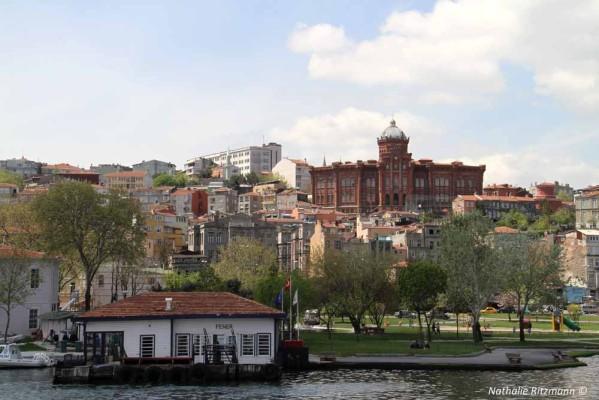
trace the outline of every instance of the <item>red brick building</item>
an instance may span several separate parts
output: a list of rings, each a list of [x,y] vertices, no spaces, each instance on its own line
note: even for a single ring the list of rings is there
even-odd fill
[[[467,166],[458,161],[446,164],[435,163],[428,159],[414,160],[408,150],[409,139],[401,129],[397,127],[394,120],[377,140],[379,149],[379,161],[374,160],[339,163],[311,168],[313,202],[319,206],[332,207],[350,213],[367,213],[377,210],[424,210],[438,213],[451,210],[451,202],[459,194],[467,194],[482,193],[483,176],[486,166]]]

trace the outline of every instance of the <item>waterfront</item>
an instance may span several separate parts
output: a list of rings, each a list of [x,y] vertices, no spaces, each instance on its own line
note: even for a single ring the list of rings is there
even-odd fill
[[[111,386],[51,385],[51,370],[0,370],[0,399],[30,400],[71,399],[139,399],[152,400],[175,399],[277,399],[291,398],[312,399],[392,399],[396,398],[419,399],[480,399],[489,398],[489,387],[573,388],[578,395],[558,398],[599,398],[599,391],[596,382],[596,372],[599,367],[599,356],[581,359],[589,365],[584,367],[538,371],[513,372],[429,371],[342,370],[286,373],[279,384],[250,384],[211,386]],[[585,396],[578,396],[580,387],[585,387],[588,391]]]

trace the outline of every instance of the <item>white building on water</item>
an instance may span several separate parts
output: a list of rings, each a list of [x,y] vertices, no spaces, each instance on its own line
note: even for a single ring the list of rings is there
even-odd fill
[[[164,359],[202,363],[270,364],[274,362],[277,350],[279,323],[285,316],[281,311],[227,292],[148,292],[100,307],[80,315],[77,320],[83,324],[85,358],[97,362],[109,362],[125,358],[142,362]]]

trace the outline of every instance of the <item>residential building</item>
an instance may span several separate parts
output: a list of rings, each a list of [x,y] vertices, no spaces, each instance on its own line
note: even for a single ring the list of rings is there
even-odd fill
[[[201,270],[209,265],[209,260],[207,256],[202,255],[198,252],[195,252],[185,249],[175,253],[171,254],[169,261],[168,269],[178,273],[188,273],[197,272]]]
[[[599,185],[584,189],[574,197],[576,218],[576,228],[599,228]]]
[[[120,164],[100,164],[96,166],[92,165],[91,164],[89,170],[98,174],[103,175],[108,173],[132,171],[133,170],[131,167],[122,165]]]
[[[213,161],[201,157],[197,157],[189,161],[185,165],[185,172],[187,176],[192,177],[203,177],[207,176],[209,171],[215,165]]]
[[[482,193],[483,177],[485,165],[468,166],[458,161],[444,164],[436,163],[429,159],[414,160],[408,150],[409,139],[401,129],[397,127],[395,121],[391,121],[390,127],[386,128],[377,140],[379,151],[379,161],[374,160],[351,162],[336,162],[331,165],[311,168],[312,184],[312,200],[317,205],[333,207],[348,213],[369,213],[376,210],[408,210],[417,211],[421,210],[439,213],[447,213],[451,207],[451,202],[458,195]]]
[[[277,258],[282,271],[289,271],[298,269],[302,271],[307,271],[310,253],[310,240],[314,232],[315,224],[310,222],[306,222],[289,218],[265,218],[265,221],[276,226],[277,232]]]
[[[286,189],[276,193],[276,209],[279,210],[290,211],[294,209],[301,203],[306,203],[308,200],[308,194],[304,192],[294,189]]]
[[[195,363],[274,364],[279,340],[280,322],[286,316],[283,312],[228,292],[148,292],[103,306],[82,314],[77,318],[84,324],[84,359],[102,363],[118,360],[125,356],[140,359],[188,357]]]
[[[171,193],[170,198],[173,206],[177,215],[184,215],[190,217],[198,216],[206,214],[208,211],[208,192],[204,190],[195,188],[191,188],[181,188]]]
[[[462,214],[472,212],[478,210],[496,222],[501,219],[502,215],[512,210],[518,211],[524,214],[530,219],[535,218],[538,214],[537,206],[538,201],[531,197],[501,196],[479,195],[459,195],[453,200],[452,209],[455,214]]]
[[[177,252],[187,247],[187,217],[175,213],[174,209],[168,206],[157,206],[145,215],[144,221],[146,234],[146,253],[147,257],[158,261],[164,267],[168,262],[168,258],[172,253]]]
[[[532,195],[525,189],[521,187],[516,187],[506,183],[507,184],[495,184],[484,186],[482,194],[490,196],[504,196],[531,197]]]
[[[0,183],[0,204],[3,203],[8,203],[13,201],[16,199],[19,192],[19,189],[17,185],[6,183]]]
[[[411,262],[419,260],[431,260],[436,261],[439,256],[439,251],[441,240],[441,225],[433,223],[426,224],[415,224],[402,227],[401,231],[397,232],[392,237],[393,246],[401,250],[405,249],[405,253],[407,257],[406,261]]]
[[[0,160],[0,169],[4,169],[17,174],[24,177],[29,177],[41,174],[41,163],[25,159],[23,156],[22,158],[18,159],[14,158],[12,159]]]
[[[277,242],[277,230],[276,226],[255,217],[249,216],[245,214],[237,214],[229,216],[212,216],[209,220],[200,222],[189,229],[188,246],[189,250],[208,257],[211,262],[218,261],[218,249],[241,237],[250,238],[260,242],[268,247],[276,248]]]
[[[67,163],[60,163],[58,164],[44,164],[41,168],[41,172],[43,175],[50,176],[48,183],[63,179],[85,182],[95,185],[99,184],[99,174],[95,172],[83,169],[79,167],[73,166]]]
[[[233,214],[237,212],[237,202],[238,198],[237,193],[235,190],[226,187],[222,187],[213,190],[212,192],[208,194],[208,213],[212,214],[216,213],[227,214]]]
[[[250,192],[243,194],[239,194],[238,199],[238,212],[244,214],[251,215],[258,211],[262,209],[262,199],[261,195],[255,192]]]
[[[171,195],[177,189],[173,186],[160,186],[162,187],[144,188],[134,189],[129,192],[130,197],[138,201],[143,212],[148,212],[158,204],[168,205],[171,201]]]
[[[152,177],[161,174],[175,175],[176,171],[176,166],[170,162],[166,162],[157,160],[153,160],[145,161],[145,160],[140,163],[132,165],[133,170],[145,171]]]
[[[306,193],[311,193],[312,191],[310,169],[310,165],[304,160],[283,158],[273,167],[272,172],[285,180],[289,188],[294,188]]]
[[[282,154],[282,145],[275,143],[268,143],[261,146],[251,146],[209,154],[188,160],[184,167],[186,171],[192,171],[197,162],[203,162],[202,159],[211,161],[220,166],[232,165],[238,168],[239,173],[244,175],[253,172],[257,174],[264,172],[271,172],[274,166],[281,160]]]
[[[272,181],[262,182],[255,185],[254,188],[254,192],[260,194],[263,209],[269,211],[273,211],[277,210],[277,194],[285,189],[285,184],[279,180],[274,180]]]
[[[32,291],[22,304],[17,304],[12,308],[8,333],[29,335],[40,327],[40,315],[58,310],[58,301],[59,261],[40,252],[17,249],[7,246],[0,245],[0,266],[4,267],[16,263],[27,271],[28,286]],[[4,332],[7,320],[5,312],[0,312],[0,329]]]
[[[109,189],[129,191],[137,189],[152,188],[152,177],[147,171],[133,171],[129,171],[109,173],[102,176],[102,181]]]
[[[350,251],[356,248],[364,247],[366,245],[357,238],[351,226],[344,223],[333,223],[317,221],[314,227],[314,232],[310,238],[310,257],[314,262],[325,255],[327,251],[333,250],[344,251]]]
[[[571,284],[577,286],[584,285],[587,291],[586,295],[594,300],[599,300],[599,229],[578,229],[577,231],[567,234],[563,246],[564,274],[564,278]]]

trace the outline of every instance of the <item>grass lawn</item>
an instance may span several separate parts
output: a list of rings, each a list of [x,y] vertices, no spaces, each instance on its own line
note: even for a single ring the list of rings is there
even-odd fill
[[[484,345],[475,345],[472,341],[471,336],[464,333],[460,338],[456,338],[455,333],[444,333],[434,337],[430,349],[410,349],[409,344],[418,337],[416,329],[404,328],[400,331],[377,336],[361,336],[357,339],[353,333],[345,332],[334,332],[331,337],[325,332],[302,332],[301,336],[310,350],[310,354],[320,354],[324,352],[333,352],[340,356],[359,354],[420,354],[443,355],[461,355],[475,353],[484,349]],[[530,347],[579,347],[590,347],[599,349],[599,335],[592,336],[576,334],[570,335],[562,333],[534,333],[530,336],[527,335],[526,342],[519,342],[518,337],[510,334],[497,334],[485,339],[484,343],[489,346],[517,347],[521,346]],[[597,339],[597,345],[588,344],[589,339]],[[585,343],[580,343],[576,339],[585,339]]]

